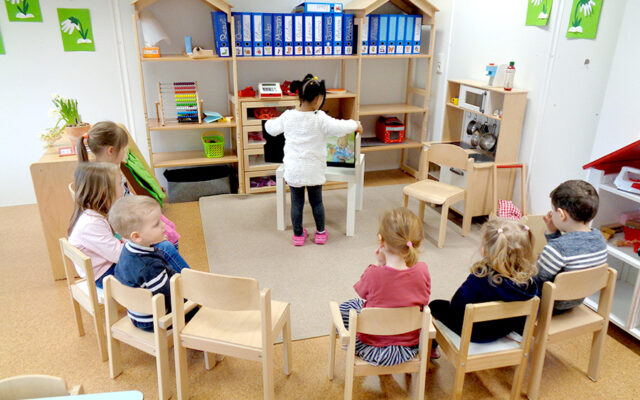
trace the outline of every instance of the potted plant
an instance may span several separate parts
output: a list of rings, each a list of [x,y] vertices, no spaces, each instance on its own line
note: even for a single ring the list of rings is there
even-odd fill
[[[77,140],[90,130],[90,124],[82,122],[81,117],[78,112],[78,104],[76,99],[68,99],[58,95],[54,95],[52,99],[55,108],[51,110],[51,114],[58,119],[53,128],[48,128],[46,132],[41,135],[41,140],[50,146],[61,137],[62,132],[66,133],[74,146]]]

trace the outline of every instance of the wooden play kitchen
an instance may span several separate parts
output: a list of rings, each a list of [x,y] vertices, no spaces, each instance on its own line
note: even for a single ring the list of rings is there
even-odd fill
[[[384,143],[369,147],[362,147],[361,153],[387,151],[402,151],[400,169],[416,177],[420,175],[419,169],[420,161],[415,169],[409,165],[409,152],[413,151],[416,158],[420,157],[420,150],[427,134],[428,106],[435,39],[435,13],[439,10],[426,0],[392,0],[393,4],[405,13],[422,16],[422,27],[428,26],[428,39],[422,41],[427,47],[421,54],[363,55],[360,49],[360,36],[353,37],[357,55],[279,57],[275,56],[251,56],[237,57],[235,46],[231,46],[231,57],[212,56],[194,59],[186,55],[164,55],[152,58],[144,58],[140,44],[139,26],[140,12],[155,1],[137,0],[132,3],[135,9],[133,19],[136,44],[138,48],[138,60],[151,169],[218,164],[232,164],[237,167],[239,180],[238,193],[252,193],[274,190],[270,185],[251,189],[250,178],[269,176],[278,167],[260,162],[263,144],[249,135],[260,121],[253,121],[243,110],[258,106],[293,107],[298,103],[295,97],[284,97],[276,101],[270,98],[267,105],[261,98],[239,98],[237,63],[242,62],[288,62],[318,60],[335,60],[341,62],[340,84],[347,92],[329,95],[325,109],[331,112],[332,105],[338,113],[332,116],[357,119],[363,116],[397,115],[402,118],[407,129],[403,143]],[[234,117],[231,121],[211,124],[198,122],[180,123],[163,123],[155,118],[150,118],[147,111],[149,104],[146,98],[144,64],[168,62],[187,62],[206,63],[207,61],[227,63],[227,85],[221,95],[229,99],[226,114]],[[396,104],[361,104],[362,64],[366,62],[375,63],[380,60],[397,59],[399,63],[406,61],[407,80],[404,88],[405,102]],[[215,129],[229,129],[223,157],[207,158],[202,150],[158,152],[153,150],[151,137],[154,132]],[[344,13],[354,14],[354,24],[361,29],[367,16],[389,1],[369,0],[354,0],[344,6]],[[214,10],[226,13],[231,37],[235,37],[235,22],[231,12],[231,5],[221,0],[207,0],[203,2]],[[355,79],[347,79],[347,64],[349,60],[353,61]],[[424,74],[425,88],[414,87],[413,79],[420,80],[418,74]],[[363,143],[376,136],[374,132],[364,132]],[[416,61],[426,59],[426,67],[418,70]],[[420,121],[410,121],[409,115],[417,115]],[[423,39],[427,36],[423,31]]]
[[[475,161],[471,171],[459,171],[452,169],[425,165],[421,166],[422,178],[426,178],[427,173],[442,182],[461,187],[467,187],[466,179],[472,179],[471,191],[468,197],[472,203],[469,209],[472,217],[477,216],[489,215],[493,208],[492,177],[492,168],[495,163],[504,164],[517,162],[526,103],[527,91],[518,89],[507,91],[500,87],[492,87],[480,82],[469,80],[448,80],[445,113],[442,137],[442,141],[436,143],[452,143],[464,148]],[[462,89],[470,88],[490,97],[491,101],[484,101],[491,106],[476,112],[472,106],[465,107],[457,103]],[[498,199],[511,199],[515,182],[516,171],[504,169],[498,171]],[[463,216],[464,205],[462,201],[451,208]],[[424,147],[425,152],[431,144],[437,142],[425,142]],[[493,143],[482,141],[490,136]],[[477,142],[473,139],[477,136]]]

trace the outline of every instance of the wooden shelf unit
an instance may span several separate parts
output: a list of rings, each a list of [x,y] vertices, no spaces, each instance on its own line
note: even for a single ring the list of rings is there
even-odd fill
[[[361,146],[361,153],[366,153],[371,152],[393,150],[415,148],[419,149],[423,146],[421,142],[418,142],[412,139],[406,138],[403,143],[392,143],[380,145],[368,146]]]
[[[147,132],[147,139],[152,169],[179,166],[207,165],[225,162],[237,164],[239,181],[238,188],[239,194],[252,192],[243,178],[245,174],[244,155],[245,148],[256,148],[255,143],[249,147],[243,141],[243,127],[248,126],[256,126],[260,121],[240,117],[241,103],[251,100],[238,97],[237,62],[282,61],[341,61],[341,87],[346,88],[346,70],[348,61],[355,61],[356,74],[355,85],[355,93],[328,94],[327,103],[332,99],[353,99],[352,109],[342,112],[357,120],[362,116],[369,116],[395,114],[404,115],[404,122],[407,129],[405,143],[363,148],[363,152],[402,150],[400,169],[415,177],[420,173],[406,163],[409,150],[420,148],[420,143],[426,141],[428,109],[436,30],[435,15],[438,9],[426,0],[389,0],[404,13],[422,15],[422,26],[429,26],[428,41],[422,40],[428,49],[424,54],[385,55],[362,55],[360,49],[360,38],[354,34],[354,55],[327,56],[261,57],[237,57],[235,46],[231,46],[231,57],[220,57],[216,56],[199,59],[193,59],[185,55],[175,54],[168,54],[158,58],[143,58],[139,38],[139,12],[156,1],[137,0],[132,3],[135,10],[133,18],[136,44],[138,50],[138,61]],[[233,122],[226,124],[167,124],[163,126],[148,117],[144,78],[142,63],[153,64],[162,62],[226,62],[228,79],[225,95],[228,99],[229,107],[227,114],[235,117]],[[377,59],[407,60],[407,78],[404,103],[360,105],[360,95],[363,60]],[[154,153],[151,143],[151,132],[159,131],[211,129],[226,128],[231,129],[232,149],[225,149],[225,157],[218,159],[206,159],[203,151]],[[344,12],[354,14],[354,25],[362,27],[366,16],[372,13],[386,2],[378,0],[353,0],[344,8]],[[227,13],[229,24],[229,36],[233,38],[235,34],[234,18],[231,14],[231,5],[223,0],[208,0],[203,1],[215,11],[221,11]],[[426,70],[420,72],[426,74],[426,87],[422,88],[412,86],[412,79],[416,65],[413,60],[425,59],[429,61]],[[409,114],[421,114],[420,128],[413,133],[409,126]],[[281,98],[281,101],[299,101],[295,95]]]

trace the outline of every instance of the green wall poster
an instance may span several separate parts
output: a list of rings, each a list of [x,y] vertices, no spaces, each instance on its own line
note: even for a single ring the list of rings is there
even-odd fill
[[[6,6],[8,18],[10,22],[42,22],[42,16],[39,3],[39,0],[4,0]]]
[[[574,0],[573,3],[567,35],[567,38],[576,38],[595,39],[603,0]]]
[[[528,6],[526,20],[526,26],[544,26],[548,24],[549,17],[553,2],[553,0],[528,0]]]
[[[95,51],[90,15],[88,9],[75,9],[57,8],[64,51]]]
[[[5,53],[5,51],[2,38],[1,31],[0,34],[0,55],[4,55]]]

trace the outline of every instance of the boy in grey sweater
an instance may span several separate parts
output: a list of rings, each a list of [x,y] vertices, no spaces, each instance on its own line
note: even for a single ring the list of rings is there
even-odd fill
[[[561,184],[550,193],[552,210],[543,218],[547,228],[545,234],[547,243],[539,257],[537,264],[539,270],[538,275],[534,278],[541,292],[545,281],[553,281],[558,273],[572,271],[599,266],[607,262],[607,248],[605,240],[599,230],[590,228],[590,222],[596,215],[599,203],[599,197],[593,186],[587,182],[580,180],[570,180]],[[583,298],[565,301],[556,301],[554,305],[554,312],[562,312],[582,304]]]

